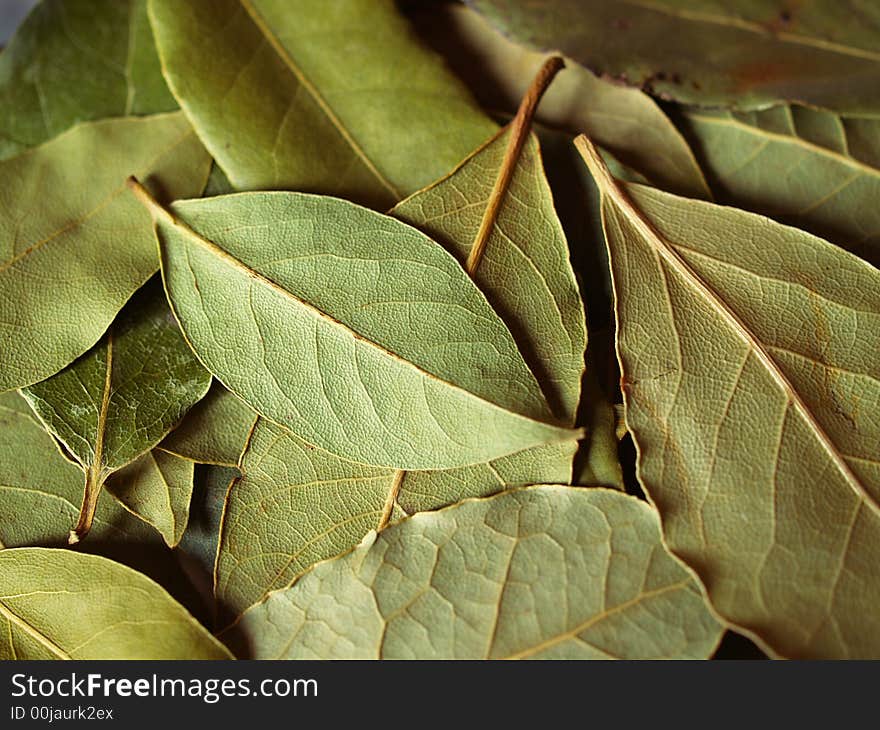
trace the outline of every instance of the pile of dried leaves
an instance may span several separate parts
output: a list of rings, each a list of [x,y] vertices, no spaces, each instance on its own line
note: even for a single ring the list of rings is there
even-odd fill
[[[880,657],[880,271],[880,10],[868,0],[788,2],[476,0],[464,5],[383,0],[42,0],[0,56],[0,643],[1,658],[457,657],[462,658],[708,658],[729,629],[778,657]]]

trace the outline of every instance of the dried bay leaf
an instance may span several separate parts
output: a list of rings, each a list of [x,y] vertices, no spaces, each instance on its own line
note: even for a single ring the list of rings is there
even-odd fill
[[[358,461],[408,469],[446,468],[484,461],[536,445],[576,438],[575,431],[552,424],[546,401],[506,327],[455,260],[432,240],[403,223],[343,200],[298,193],[247,193],[174,203],[168,213],[135,182],[134,189],[154,213],[161,248],[164,281],[175,313],[191,346],[211,372],[259,413],[287,427],[312,444]]]
[[[618,323],[617,347],[623,373],[627,425],[637,444],[639,480],[660,511],[667,546],[698,573],[717,612],[777,655],[792,657],[866,657],[880,654],[880,625],[875,607],[880,597],[875,567],[880,557],[880,470],[878,466],[880,383],[876,354],[880,349],[880,273],[868,264],[819,238],[751,213],[683,199],[642,186],[615,182],[583,137],[578,144],[603,194],[603,213],[615,286]]]
[[[42,548],[20,548],[0,551],[0,636],[0,659],[232,659],[228,651],[161,587],[141,574],[104,558],[62,550]]]
[[[467,0],[505,34],[534,47],[562,51],[598,74],[614,77],[668,99],[708,106],[730,106],[740,109],[761,109],[780,102],[794,101],[850,113],[867,114],[880,113],[880,13],[873,3],[856,0],[817,0],[783,9],[778,3],[726,2],[712,0],[551,0],[539,3],[510,0]]]
[[[791,106],[750,113],[730,113],[688,109],[680,115],[681,125],[691,140],[719,200],[775,217],[825,237],[876,265],[880,262],[880,210],[875,203],[880,193],[880,119],[842,117],[827,111]]]
[[[547,659],[694,658],[711,656],[722,631],[706,607],[697,582],[663,549],[656,513],[642,502],[610,490],[543,486],[518,490],[411,517],[371,537],[348,555],[319,564],[290,588],[271,594],[265,602],[250,609],[226,639],[240,658],[456,658],[460,659],[541,658]]]
[[[422,47],[390,0],[351,0],[331,6],[319,0],[192,0],[183,5],[175,0],[150,0],[149,11],[163,68],[169,85],[202,139],[237,190],[292,189],[339,195],[383,210],[448,171],[493,130],[494,125],[476,106],[465,87],[445,68],[441,59]]]
[[[214,381],[207,395],[191,408],[182,421],[160,444],[160,448],[168,452],[199,463],[233,467],[237,466],[257,417],[256,412],[218,382]]]
[[[369,469],[310,446],[263,420],[258,424],[241,464],[244,476],[229,491],[217,565],[217,596],[235,615],[265,597],[268,592],[290,584],[315,562],[336,556],[356,546],[370,529],[381,529],[404,515],[448,505],[469,497],[485,496],[510,487],[543,482],[570,482],[575,440],[532,448],[483,463],[447,470],[394,472],[386,469]],[[537,141],[528,133],[529,117],[490,139],[448,176],[401,203],[391,212],[442,243],[471,274],[494,308],[510,328],[528,365],[536,374],[561,421],[573,426],[579,401],[586,337],[583,306],[568,258],[568,249],[543,172]],[[512,173],[506,188],[495,191],[495,180],[508,167]],[[522,149],[508,159],[510,144],[522,143]],[[535,97],[527,103],[533,112]]]
[[[163,79],[146,12],[146,0],[43,0],[34,8],[0,56],[0,159],[7,158],[58,135],[77,123],[112,117],[151,114],[173,111],[178,107]]]
[[[155,242],[150,229],[149,217],[125,191],[125,177],[137,169],[152,188],[172,198],[196,195],[203,187],[211,160],[180,112],[149,117],[116,119],[81,124],[42,145],[0,163],[0,174],[5,182],[0,197],[0,340],[0,391],[31,385],[58,372],[96,343],[126,301],[157,269]]]
[[[24,400],[15,392],[0,394],[0,548],[40,546],[53,547],[66,545],[70,527],[76,519],[83,488],[82,471],[62,455]],[[178,562],[154,529],[133,515],[114,498],[105,498],[98,504],[90,538],[78,546],[84,551],[102,555],[135,568],[163,584],[181,601],[190,606],[193,602],[192,586],[180,570]]]
[[[153,449],[112,475],[106,484],[107,490],[131,511],[156,529],[170,547],[175,547],[181,540],[189,518],[190,502],[192,496],[194,466],[193,462],[173,455],[158,449]]]
[[[101,488],[110,474],[130,464],[150,450],[177,424],[189,408],[207,393],[212,377],[199,363],[185,342],[161,293],[160,283],[157,279],[148,283],[127,303],[98,345],[53,377],[24,389],[22,393],[43,423],[77,461],[86,475],[83,509],[70,540],[80,540],[88,531]],[[149,513],[133,509],[155,525],[156,512],[148,503],[167,501],[169,484],[158,474],[148,477],[144,469],[159,468],[150,457],[122,479],[139,481],[148,492],[136,495],[127,492],[126,505],[141,504]],[[181,514],[174,515],[172,510],[161,520],[164,527],[157,527],[168,540],[168,522],[178,522]],[[180,538],[172,535],[170,545]]]
[[[652,98],[638,90],[621,86],[596,77],[593,73],[570,60],[543,97],[536,113],[538,123],[573,134],[585,133],[623,162],[642,173],[657,186],[682,195],[699,198],[710,198],[708,186],[687,143]],[[457,3],[432,3],[414,2],[408,13],[421,34],[439,50],[468,85],[486,109],[513,113],[545,56],[514,43],[497,31],[478,12]]]

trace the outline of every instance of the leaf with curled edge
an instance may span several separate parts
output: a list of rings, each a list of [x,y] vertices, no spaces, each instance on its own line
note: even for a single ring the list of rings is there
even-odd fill
[[[553,421],[541,389],[519,353],[510,332],[457,262],[429,237],[398,221],[340,199],[297,193],[245,193],[175,203],[169,211],[158,205],[135,181],[132,188],[154,212],[161,251],[163,277],[173,309],[191,346],[208,369],[226,386],[264,416],[283,425],[312,444],[360,462],[410,469],[446,468],[483,461],[536,445],[576,438],[576,432]]]
[[[206,396],[188,411],[181,423],[172,430],[158,448],[198,463],[232,467],[237,466],[258,416],[253,409],[215,380]]]
[[[152,526],[160,533],[169,547],[175,547],[181,541],[189,519],[190,503],[193,491],[194,465],[192,461],[178,457],[156,448],[149,451],[112,475],[106,483],[107,490],[117,498],[126,508]]]
[[[462,84],[445,66],[440,57],[422,47],[391,0],[350,0],[330,5],[320,0],[211,0],[150,0],[149,12],[165,75],[175,96],[233,185],[240,190],[289,189],[338,195],[383,210],[448,171],[495,129]]]
[[[585,137],[578,140],[580,150],[600,188],[616,298],[618,354],[623,374],[627,425],[638,447],[638,472],[642,485],[660,512],[667,546],[698,573],[717,612],[777,655],[792,657],[866,657],[880,654],[879,583],[875,575],[880,553],[880,418],[880,372],[876,355],[880,350],[880,271],[821,239],[754,214],[673,196],[647,187],[614,181]]]
[[[533,47],[560,50],[598,74],[640,87],[663,98],[701,106],[728,107],[750,110],[792,101],[858,114],[880,113],[880,15],[875,4],[854,0],[819,0],[782,7],[783,3],[704,0],[545,0],[541,2],[519,2],[515,0],[466,0],[508,36]]]
[[[157,583],[129,568],[102,557],[49,548],[17,548],[0,551],[0,653],[0,659],[44,660],[51,659],[231,659],[229,652]]]
[[[164,298],[159,280],[155,279],[137,292],[121,311],[99,344],[59,373],[21,391],[44,425],[65,447],[86,474],[82,512],[70,539],[75,542],[88,532],[101,489],[108,477],[150,451],[180,420],[189,408],[207,393],[212,377],[199,363],[185,342]],[[168,496],[164,479],[149,479],[141,472],[139,483],[149,492],[160,490],[155,494],[127,495],[126,504],[141,503],[149,512],[140,514],[153,524],[157,513],[146,504]],[[179,521],[174,514],[168,513],[162,524]]]
[[[174,111],[177,105],[163,78],[146,11],[146,0],[42,0],[27,17],[0,55],[0,159],[5,159],[62,133],[77,123],[113,117],[150,114]]]
[[[645,503],[613,490],[544,486],[509,491],[489,498],[466,501],[443,510],[415,515],[371,536],[349,554],[317,565],[290,588],[270,594],[266,601],[248,610],[238,624],[221,636],[240,658],[281,659],[353,658],[442,659],[512,659],[705,658],[712,654],[723,630],[707,609],[697,581],[663,549],[656,513]]]
[[[745,113],[734,113],[705,110],[683,110],[678,116],[680,125],[692,143],[719,201],[760,212],[824,237],[875,264],[880,264],[880,208],[875,204],[880,192],[880,118],[840,116],[828,111],[796,106],[781,106],[764,111]]]
[[[546,92],[536,113],[536,123],[555,130],[575,134],[586,133],[623,163],[643,174],[658,187],[694,198],[711,198],[709,188],[689,146],[675,126],[652,98],[643,92],[602,79],[572,61],[568,63]],[[518,45],[499,32],[474,10],[458,3],[411,3],[406,12],[418,31],[431,45],[440,50],[459,76],[465,80],[484,108],[500,113],[513,113],[546,55]]]
[[[0,206],[0,366],[0,391],[27,386],[52,376],[96,344],[127,300],[157,269],[156,250],[148,216],[126,192],[125,178],[137,169],[153,189],[173,198],[199,194],[209,172],[210,159],[181,112],[140,118],[125,118],[80,124],[48,142],[0,163],[0,177],[4,180]]]

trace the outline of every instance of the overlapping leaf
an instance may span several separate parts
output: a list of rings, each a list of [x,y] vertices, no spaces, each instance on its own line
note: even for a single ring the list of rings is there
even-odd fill
[[[440,59],[421,46],[389,0],[351,0],[331,6],[321,0],[191,0],[183,5],[175,0],[150,0],[149,9],[157,44],[168,82],[202,139],[238,190],[289,189],[336,194],[383,210],[448,171],[492,131],[492,125]]]
[[[284,425],[314,445],[359,461],[407,469],[447,468],[487,460],[539,444],[572,438],[573,431],[553,424],[539,386],[522,359],[508,330],[455,260],[433,241],[403,223],[341,200],[305,194],[275,192],[240,194],[174,204],[173,216],[155,206],[164,280],[175,312],[191,345],[210,371],[261,414]]]
[[[17,548],[0,552],[0,659],[230,659],[228,651],[160,586],[139,573],[101,557],[45,548]]]
[[[48,140],[79,122],[113,117],[161,113],[175,110],[177,106],[163,79],[147,17],[145,0],[42,0],[23,23],[0,56],[0,160]]]
[[[181,423],[162,441],[159,448],[199,463],[233,467],[237,466],[257,416],[255,411],[221,385],[215,381],[207,395],[188,412]]]
[[[107,476],[143,456],[166,435],[192,405],[206,394],[212,377],[198,362],[183,339],[156,280],[141,289],[123,309],[99,344],[61,372],[22,391],[36,414],[81,466],[85,474],[85,491],[82,514],[76,528],[76,538],[81,538],[90,528],[91,514]],[[148,511],[134,510],[154,525],[157,518],[154,500],[167,501],[167,484],[160,471],[148,477],[147,472],[159,467],[151,456],[122,478],[122,482],[140,481],[140,494],[127,490],[124,502],[130,506],[138,505]],[[179,508],[161,519],[160,532],[174,545],[179,538],[178,529],[168,532],[169,522],[179,522],[183,514]],[[162,459],[170,470],[170,459]]]
[[[662,548],[656,515],[647,505],[617,492],[548,486],[518,490],[486,499],[468,501],[438,512],[419,514],[387,529],[347,555],[318,565],[292,587],[272,594],[265,602],[249,610],[229,638],[234,651],[247,658],[557,658],[574,659],[707,657],[713,651],[722,630],[707,610],[696,581]]]
[[[148,214],[125,192],[125,176],[137,171],[156,190],[173,197],[190,196],[202,191],[211,161],[180,112],[136,119],[126,118],[81,124],[42,145],[0,163],[0,176],[4,181],[0,205],[0,375],[0,391],[27,386],[55,374],[95,344],[127,300],[158,268]]]
[[[560,50],[599,74],[610,76],[646,89],[662,97],[695,104],[760,109],[779,102],[796,101],[844,112],[868,114],[880,112],[880,100],[876,92],[880,79],[880,12],[875,4],[861,0],[819,0],[791,5],[733,0],[722,4],[714,0],[549,0],[541,3],[510,0],[467,0],[508,35],[539,48]]]
[[[875,203],[880,193],[880,119],[837,116],[830,112],[794,106],[783,106],[760,112],[738,114],[697,110],[685,112],[681,117],[683,126],[691,139],[719,200],[770,215],[823,236],[875,264],[880,263],[880,209]]]
[[[659,187],[690,197],[709,198],[708,187],[688,145],[656,103],[647,94],[599,78],[570,60],[545,94],[536,113],[538,123],[573,134],[586,133],[618,159],[641,173]],[[497,31],[476,11],[455,3],[416,3],[410,15],[418,30],[439,50],[468,85],[485,108],[499,112],[514,112],[545,56],[516,44]]]
[[[623,373],[627,424],[639,448],[639,478],[661,514],[668,547],[698,572],[717,611],[780,655],[792,657],[865,657],[880,654],[880,627],[874,607],[880,596],[875,567],[880,556],[880,419],[880,372],[876,355],[880,350],[880,273],[865,262],[816,237],[753,214],[676,197],[645,187],[614,182],[589,143],[580,146],[603,194],[603,212],[617,299],[618,351]]]
[[[189,518],[190,502],[192,496],[194,464],[188,460],[180,458],[159,449],[152,449],[113,475],[107,483],[107,489],[124,505],[134,513],[156,528],[170,548],[176,546],[181,540]]]

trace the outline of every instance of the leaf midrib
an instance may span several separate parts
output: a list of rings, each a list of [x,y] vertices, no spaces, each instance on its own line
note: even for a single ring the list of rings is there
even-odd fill
[[[817,420],[810,409],[772,356],[725,300],[706,283],[644,215],[612,176],[594,148],[584,137],[580,137],[576,142],[600,189],[603,199],[610,199],[634,226],[650,247],[702,296],[708,305],[717,312],[755,355],[815,436],[840,474],[859,498],[876,513],[880,516],[880,505],[856,476],[836,446]],[[606,242],[610,249],[610,241],[606,236]]]
[[[163,218],[167,224],[235,270],[272,290],[284,298],[293,302],[310,312],[330,326],[348,333],[352,338],[366,346],[376,350],[383,356],[417,372],[425,380],[436,382],[473,400],[480,402],[492,410],[522,421],[556,430],[561,441],[577,437],[578,430],[534,418],[509,409],[469,390],[459,385],[439,377],[382,345],[362,335],[344,323],[288,290],[260,272],[253,269],[217,244],[202,236],[186,224],[153,200],[147,203],[155,213]],[[285,195],[290,193],[260,193],[264,195],[277,194]]]
[[[61,659],[66,660],[72,660],[73,658],[52,640],[19,616],[0,598],[0,615],[13,625]]]
[[[693,22],[711,24],[746,31],[770,40],[777,40],[794,45],[800,45],[871,61],[880,61],[880,53],[870,51],[853,46],[849,46],[818,38],[782,30],[773,31],[758,22],[705,12],[683,9],[673,9],[665,5],[647,0],[621,0],[626,4],[670,17]]]
[[[265,39],[285,65],[312,98],[356,156],[384,188],[390,193],[394,200],[400,200],[403,196],[386,177],[382,174],[327,101],[322,96],[315,85],[311,82],[287,50],[272,31],[265,20],[250,0],[239,0],[241,5]]]
[[[864,175],[880,178],[880,169],[848,155],[811,142],[796,134],[791,135],[777,132],[772,132],[736,119],[702,115],[698,113],[686,112],[686,118],[705,124],[730,127],[762,139],[790,146],[799,147],[810,153],[831,159]]]

